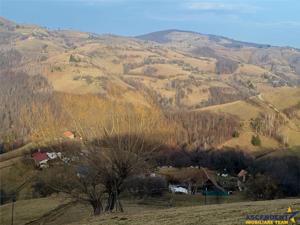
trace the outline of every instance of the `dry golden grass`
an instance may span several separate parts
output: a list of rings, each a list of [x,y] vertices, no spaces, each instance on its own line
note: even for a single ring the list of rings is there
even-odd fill
[[[119,214],[108,214],[95,219],[91,217],[75,223],[71,225],[139,225],[154,225],[158,224],[165,225],[171,225],[175,224],[186,225],[213,225],[217,224],[232,225],[239,225],[244,223],[247,214],[252,214],[269,213],[273,214],[278,213],[285,213],[290,205],[294,210],[298,210],[300,206],[300,199],[282,199],[282,200],[251,202],[235,203],[215,205],[184,207],[166,209],[156,210],[150,210]]]
[[[155,224],[170,225],[176,224],[185,225],[196,225],[201,224],[206,225],[223,224],[228,225],[243,224],[247,214],[260,214],[265,213],[276,214],[285,213],[289,205],[295,210],[299,210],[300,206],[300,199],[284,199],[269,201],[245,202],[240,202],[221,204],[215,204],[203,205],[203,199],[193,202],[187,199],[194,196],[176,195],[176,202],[180,203],[184,199],[190,203],[189,206],[182,206],[168,207],[167,204],[161,205],[157,205],[158,202],[152,200],[148,203],[145,202],[142,204],[135,201],[125,201],[125,213],[115,213],[103,214],[98,217],[91,216],[91,208],[87,205],[81,205],[77,204],[63,210],[59,213],[49,217],[44,217],[52,210],[68,202],[57,197],[17,201],[15,205],[15,225],[20,225],[41,218],[39,221],[46,225],[62,225],[66,224],[73,225],[139,225],[157,225]],[[11,204],[10,203],[0,207],[0,211],[1,225],[10,225],[11,213]]]
[[[15,31],[29,35],[29,38],[16,41],[16,49],[29,56],[35,57],[42,52],[47,55],[47,59],[40,62],[33,60],[28,65],[26,69],[46,75],[56,91],[72,94],[79,94],[85,97],[75,99],[77,105],[86,109],[86,115],[80,111],[80,117],[92,118],[98,120],[95,116],[105,113],[98,101],[85,104],[78,101],[90,101],[85,99],[86,94],[99,94],[116,103],[127,102],[140,109],[145,107],[152,108],[150,96],[146,97],[147,93],[141,93],[137,86],[127,81],[133,80],[153,91],[170,105],[175,106],[175,97],[178,92],[178,84],[185,93],[181,100],[180,105],[192,108],[208,100],[210,96],[208,87],[229,87],[234,77],[245,82],[251,81],[262,93],[265,102],[258,106],[245,101],[240,101],[208,107],[201,109],[235,115],[245,125],[239,138],[230,140],[223,145],[232,146],[244,146],[249,149],[256,150],[249,142],[252,130],[248,125],[251,118],[255,118],[262,112],[275,112],[266,102],[270,103],[280,110],[293,106],[300,101],[300,89],[288,87],[275,88],[262,76],[268,70],[255,65],[241,64],[235,73],[221,76],[215,74],[216,59],[201,57],[193,57],[184,53],[174,49],[169,46],[159,46],[149,43],[145,43],[132,39],[108,35],[93,39],[88,39],[89,34],[76,31],[59,31],[54,35],[49,35],[46,29],[35,26],[25,26]],[[299,121],[294,119],[288,122],[288,126],[282,128],[282,134],[288,137],[290,146],[300,145]],[[249,61],[251,54],[251,49],[217,48],[220,53],[238,61]],[[278,147],[278,143],[270,138],[263,137],[263,147]],[[165,64],[158,63],[146,65],[143,60],[149,58],[164,60]],[[129,74],[124,74],[123,64],[136,63],[137,68],[130,69]],[[158,70],[151,76],[144,76],[144,70],[148,65]],[[99,81],[73,80],[77,76],[89,76],[93,78],[100,77]],[[195,40],[193,35],[185,33],[177,32],[178,37]],[[71,54],[80,57],[80,62],[69,62]],[[65,39],[70,39],[74,46],[66,46]],[[203,43],[210,43],[206,36],[201,36]],[[49,37],[40,38],[33,33],[43,34]],[[78,110],[71,112],[75,118]],[[196,84],[192,79],[196,79],[200,84]],[[64,129],[72,129],[69,126]],[[181,63],[177,64],[179,59]]]
[[[255,65],[249,64],[242,64],[242,66],[241,64],[235,73],[241,73],[243,74],[255,76],[263,74],[267,72],[267,70]]]
[[[251,143],[251,139],[254,134],[255,136],[255,133],[250,131],[243,131],[245,132],[241,132],[240,136],[237,138],[233,138],[226,142],[221,144],[219,147],[237,147],[246,151],[248,150],[253,152],[254,151],[259,151],[261,150],[261,146],[253,146]],[[260,137],[263,148],[277,148],[279,147],[279,143],[275,140],[269,137],[261,136]]]
[[[15,202],[14,225],[22,225],[26,223],[39,218],[44,214],[54,209],[65,202],[65,201],[59,198],[58,198],[52,197],[54,198],[43,198],[41,199],[23,200]],[[0,207],[0,221],[1,225],[10,225],[11,223],[11,209],[12,205],[13,204],[9,203]]]
[[[218,147],[228,146],[233,147],[239,147],[246,150],[256,151],[261,149],[261,147],[256,147],[251,144],[251,138],[254,134],[250,124],[251,119],[256,118],[261,113],[269,113],[273,114],[278,112],[286,119],[286,124],[281,127],[280,134],[284,135],[287,138],[289,146],[300,146],[300,131],[299,120],[296,118],[291,119],[287,118],[285,114],[282,113],[282,110],[293,106],[300,102],[300,88],[282,87],[284,88],[278,88],[268,89],[268,91],[263,92],[261,99],[257,97],[253,97],[247,101],[237,101],[229,103],[206,107],[198,110],[203,111],[207,110],[218,113],[224,113],[234,115],[239,118],[242,124],[243,125],[238,138],[233,138],[222,144]],[[261,136],[262,144],[262,148],[276,148],[280,147],[280,143],[271,137]]]
[[[290,107],[299,103],[300,101],[300,87],[295,88],[289,87],[284,87],[280,88],[274,88],[273,90],[263,93],[263,97],[269,102],[275,106],[280,110]]]

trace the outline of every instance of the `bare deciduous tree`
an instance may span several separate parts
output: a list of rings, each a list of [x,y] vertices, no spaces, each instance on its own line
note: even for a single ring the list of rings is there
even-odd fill
[[[120,195],[124,189],[124,182],[132,176],[144,173],[149,167],[149,161],[152,153],[160,146],[160,141],[163,136],[155,129],[158,125],[157,120],[142,114],[138,114],[131,112],[119,114],[115,112],[105,125],[99,126],[103,131],[103,137],[85,142],[82,149],[78,151],[71,150],[65,153],[69,159],[67,163],[63,162],[51,169],[47,170],[46,180],[53,189],[65,193],[79,201],[89,202],[93,208],[94,215],[98,215],[104,210],[110,212],[114,210],[119,211],[123,211],[123,207],[120,200]],[[102,200],[107,201],[104,208]]]

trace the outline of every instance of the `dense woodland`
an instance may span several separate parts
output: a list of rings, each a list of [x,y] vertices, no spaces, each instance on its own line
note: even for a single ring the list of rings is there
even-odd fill
[[[226,140],[231,138],[235,131],[237,131],[240,129],[240,125],[238,121],[235,117],[229,115],[221,114],[217,114],[205,111],[201,112],[197,111],[190,112],[186,111],[180,111],[176,112],[167,114],[167,117],[170,122],[174,121],[182,128],[178,131],[179,133],[178,144],[185,144],[188,146],[199,146],[206,147],[221,143]]]
[[[16,142],[28,141],[29,136],[32,131],[31,123],[25,119],[28,117],[33,117],[35,108],[40,111],[45,107],[49,107],[49,108],[54,117],[59,113],[59,107],[54,100],[51,86],[48,84],[47,79],[39,75],[33,76],[29,76],[25,73],[19,72],[7,72],[0,72],[0,116],[1,120],[0,135],[0,139],[7,144],[13,144]],[[9,150],[14,146],[8,146]]]

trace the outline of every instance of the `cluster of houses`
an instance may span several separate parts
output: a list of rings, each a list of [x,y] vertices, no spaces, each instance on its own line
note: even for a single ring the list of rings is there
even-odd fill
[[[31,156],[34,161],[36,167],[41,169],[50,167],[49,166],[49,162],[52,161],[57,160],[61,160],[65,162],[68,162],[69,159],[67,157],[63,157],[62,153],[60,152],[43,152],[39,150],[38,151],[33,153]]]
[[[204,194],[211,193],[219,193],[227,195],[231,194],[231,191],[226,191],[224,187],[225,181],[223,184],[219,182],[221,180],[217,177],[227,180],[229,179],[229,175],[225,172],[221,173],[216,173],[213,171],[203,167],[196,168],[192,167],[185,170],[180,170],[175,173],[170,177],[170,174],[160,174],[160,176],[164,176],[168,181],[169,185],[168,188],[170,192],[180,194],[195,194],[200,193]],[[58,160],[68,163],[70,159],[63,156],[62,152],[43,152],[39,150],[31,155],[36,167],[41,169],[49,167],[49,163]],[[239,191],[244,191],[246,182],[249,174],[246,170],[241,170],[234,179],[235,185]],[[77,138],[82,139],[69,130],[63,133],[64,138],[72,140]],[[151,176],[157,176],[154,172]]]
[[[66,163],[70,160],[69,158],[62,156],[64,155],[60,152],[55,152],[41,151],[39,148],[37,151],[31,154],[31,158],[32,158],[34,162],[36,167],[40,169],[47,168],[49,167],[49,163],[52,162],[54,162],[56,160],[60,160]],[[76,136],[74,132],[69,131],[65,131],[63,134],[63,137],[67,139],[73,140],[78,139],[82,140],[82,138],[80,136]]]
[[[199,193],[207,195],[231,195],[233,190],[244,191],[245,189],[245,184],[247,180],[248,176],[248,172],[246,170],[242,170],[238,173],[236,177],[232,177],[225,173],[218,173],[218,174],[213,171],[203,167],[197,168],[190,168],[190,170],[186,169],[181,172],[177,171],[175,176],[173,175],[172,179],[168,178],[169,175],[164,176],[169,180],[169,191],[173,193],[182,194],[199,194]],[[231,182],[231,185],[227,184]]]
[[[177,180],[174,182],[170,182],[169,189],[172,193],[187,194],[196,194],[200,192],[203,193],[203,191],[209,192],[220,193],[227,193],[227,192],[217,181],[216,174],[212,171],[208,169],[203,167],[198,167],[200,168],[192,168],[186,169],[180,172],[179,171],[175,174],[173,174],[171,180]],[[170,179],[170,176],[169,178],[167,177],[171,175],[166,175],[167,179]]]

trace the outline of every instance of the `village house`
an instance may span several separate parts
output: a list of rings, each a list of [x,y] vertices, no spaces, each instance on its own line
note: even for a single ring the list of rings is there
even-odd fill
[[[38,151],[32,154],[32,159],[34,160],[36,167],[41,168],[46,168],[48,167],[48,163],[47,163],[49,159],[49,158],[46,152],[41,152],[39,149]]]
[[[65,138],[71,139],[75,139],[75,134],[73,132],[69,131],[65,131],[63,134]]]
[[[238,174],[237,176],[238,178],[237,184],[239,191],[243,191],[245,188],[245,183],[247,180],[248,176],[248,172],[245,170],[241,170]]]
[[[35,166],[38,168],[48,168],[49,166],[49,161],[55,160],[57,159],[61,160],[65,162],[67,158],[66,157],[62,157],[62,153],[60,152],[43,152],[39,150],[38,151],[32,154],[31,156],[35,163]]]
[[[174,193],[178,192],[184,193],[187,192],[181,188],[186,189],[188,194],[196,194],[199,190],[206,191],[225,193],[227,193],[225,189],[217,182],[217,176],[215,172],[203,167],[193,168],[177,169],[172,172],[161,173],[166,177],[170,184],[169,186],[169,190]]]
[[[173,193],[187,194],[189,193],[187,188],[183,187],[180,185],[171,185],[170,183],[169,188],[169,190]]]

